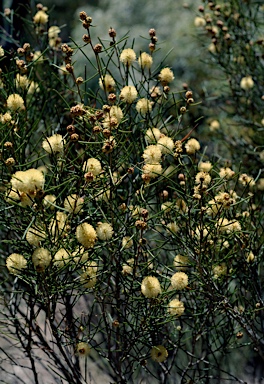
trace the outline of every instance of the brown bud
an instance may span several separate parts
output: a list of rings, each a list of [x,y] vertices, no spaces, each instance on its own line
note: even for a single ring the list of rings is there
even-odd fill
[[[190,104],[194,103],[194,99],[193,98],[189,98],[188,100],[187,98],[187,103]]]
[[[186,113],[187,110],[186,107],[185,108],[184,106],[180,108],[180,113],[182,114]]]
[[[112,38],[116,37],[116,33],[115,29],[111,28],[110,28],[108,32],[109,36]]]
[[[239,339],[243,337],[243,332],[238,332],[236,335],[237,338]]]
[[[86,20],[87,15],[85,11],[81,11],[79,15],[79,16],[82,21]]]
[[[36,6],[36,7],[38,10],[42,10],[43,9],[43,5],[40,3],[39,2]]]
[[[156,44],[158,40],[157,36],[153,36],[151,39],[151,42],[154,44]]]
[[[24,55],[25,54],[25,50],[24,49],[20,47],[20,48],[17,49],[18,56],[19,55]]]
[[[82,38],[82,39],[85,43],[89,44],[91,41],[90,37],[86,34],[84,34]]]
[[[167,190],[163,190],[161,193],[161,197],[165,200],[168,198],[169,194]]]
[[[107,129],[103,129],[103,133],[104,137],[109,138],[111,135],[111,131],[110,130],[106,128]]]
[[[11,142],[5,142],[4,145],[5,148],[9,149],[13,147],[13,143]]]
[[[185,175],[182,173],[181,172],[178,176],[178,178],[180,181],[184,181],[185,179]]]
[[[187,91],[185,95],[185,96],[187,99],[192,98],[193,94],[192,91]]]
[[[73,66],[70,64],[66,64],[66,69],[69,73],[73,73]]]
[[[93,129],[93,133],[96,134],[100,133],[102,129],[101,128],[101,127],[97,125],[98,126],[94,126]]]
[[[66,127],[68,133],[71,134],[75,133],[75,129],[74,125],[68,125],[67,128]]]
[[[112,324],[113,327],[119,327],[120,324],[118,320],[117,319],[113,321]]]
[[[108,96],[108,100],[110,103],[114,103],[116,100],[116,95],[114,93],[110,93]]]
[[[149,30],[149,34],[151,38],[152,37],[156,36],[156,32],[154,28],[152,28]]]
[[[84,81],[82,77],[77,77],[76,80],[76,84],[79,85],[83,83]]]
[[[204,7],[203,6],[199,6],[198,10],[201,12],[204,12]]]
[[[109,105],[103,105],[102,109],[104,113],[109,113],[111,108]]]
[[[152,53],[155,49],[155,44],[151,43],[149,45],[149,49]]]
[[[165,86],[164,86],[163,90],[165,93],[169,93],[170,89],[171,88],[167,85]]]
[[[135,223],[136,228],[139,229],[143,230],[144,229],[147,227],[147,223],[145,221],[141,220],[137,220]]]
[[[30,49],[30,44],[28,43],[24,43],[23,48],[27,53]]]
[[[127,171],[128,174],[133,174],[134,172],[134,168],[133,167],[129,167]]]
[[[87,172],[89,173],[85,173],[84,177],[87,182],[92,182],[94,180],[94,176],[92,172]]]
[[[147,209],[142,209],[141,214],[144,219],[146,219],[147,218],[149,213]]]
[[[102,45],[100,44],[96,44],[94,47],[94,52],[97,54],[101,52],[102,50]]]
[[[15,161],[13,157],[8,158],[5,162],[5,164],[9,167],[15,165]]]
[[[72,133],[70,137],[71,141],[78,141],[79,139],[79,135],[77,133],[73,133],[73,135]]]

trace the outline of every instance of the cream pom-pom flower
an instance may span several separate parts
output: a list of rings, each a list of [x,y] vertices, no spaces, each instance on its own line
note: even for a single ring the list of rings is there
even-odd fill
[[[76,355],[78,355],[80,357],[86,357],[90,354],[91,350],[90,346],[85,342],[81,342],[77,344],[76,349]]]
[[[107,74],[106,75],[100,78],[99,81],[99,85],[101,89],[106,91],[109,92],[113,92],[115,89],[115,81],[111,75]]]
[[[94,228],[89,224],[85,222],[84,222],[77,227],[76,232],[76,237],[79,243],[83,245],[86,248],[93,248],[97,239],[97,234]]]
[[[145,98],[140,98],[142,99],[139,99],[136,105],[136,109],[138,113],[139,113],[143,116],[144,116],[152,111],[152,104],[149,100]]]
[[[169,302],[167,310],[168,310],[168,313],[174,316],[180,316],[184,313],[185,309],[184,304],[183,302],[177,299],[173,299],[173,300]]]
[[[158,77],[162,85],[166,85],[174,80],[174,75],[171,69],[167,68],[163,68],[160,72],[159,76]]]
[[[161,292],[161,287],[159,281],[156,277],[152,276],[148,276],[144,278],[141,285],[141,291],[144,296],[148,298],[154,298],[158,296]]]
[[[64,148],[64,141],[62,135],[58,134],[55,134],[51,136],[46,138],[42,143],[42,146],[45,151],[50,154],[55,153],[62,153]]]
[[[168,353],[167,349],[163,346],[161,345],[156,346],[152,347],[150,354],[153,361],[160,363],[164,362],[167,358],[168,357]]]
[[[58,250],[54,256],[54,265],[60,268],[63,267],[68,264],[71,260],[71,256],[67,250],[63,248],[62,248]]]
[[[163,154],[167,154],[172,153],[173,147],[174,149],[174,144],[173,140],[170,137],[166,136],[162,136],[158,141],[157,145],[160,149]]]
[[[139,56],[138,61],[139,64],[142,69],[146,68],[148,69],[152,66],[153,62],[153,60],[152,56],[145,52],[144,52]]]
[[[20,95],[16,94],[11,94],[7,99],[6,104],[7,102],[7,108],[12,111],[15,112],[19,110],[23,110],[25,109],[24,102],[23,98]]]
[[[12,188],[19,191],[30,194],[35,192],[36,190],[40,190],[44,188],[45,178],[44,174],[40,171],[36,169],[33,168],[25,171],[18,171],[14,174],[12,175],[11,182]]]
[[[185,145],[185,147],[187,154],[193,154],[199,150],[200,148],[200,143],[194,138],[190,138],[192,139],[189,139]]]
[[[42,10],[40,10],[34,15],[33,20],[33,22],[36,24],[46,24],[48,22],[48,18],[49,18],[48,14]]]
[[[80,197],[79,198],[77,194],[74,194],[67,196],[64,201],[64,207],[66,211],[70,213],[77,214],[80,212],[83,207],[84,203],[84,199]]]
[[[83,168],[82,168],[84,172],[89,172],[93,173],[94,176],[96,176],[100,174],[102,170],[102,167],[100,161],[95,158],[90,158],[83,164]]]
[[[145,164],[143,167],[143,174],[148,176],[150,178],[155,178],[162,174],[162,166],[159,164]]]
[[[142,156],[144,160],[145,163],[150,164],[156,164],[160,162],[161,160],[162,152],[160,147],[157,146],[159,145],[150,145],[146,147]]]
[[[151,142],[158,142],[162,134],[160,130],[157,128],[153,127],[148,129],[145,134],[145,138],[148,143]]]
[[[9,273],[16,275],[17,275],[21,274],[22,270],[26,268],[27,266],[27,261],[23,255],[15,253],[14,253],[10,255],[9,255],[6,260],[6,266],[8,269]]]
[[[135,87],[130,85],[123,87],[120,93],[120,99],[129,104],[131,104],[136,100],[138,93]]]
[[[127,48],[122,51],[120,55],[120,61],[126,65],[129,66],[136,60],[136,54],[134,50],[130,48]]]
[[[187,287],[188,283],[188,276],[186,273],[182,272],[176,272],[171,278],[171,284],[173,288],[174,289],[178,290],[182,290]]]
[[[112,225],[111,225],[108,223],[101,223],[101,222],[97,224],[96,231],[97,235],[99,239],[104,241],[106,240],[110,240],[112,237],[114,232],[113,229]]]
[[[67,228],[66,222],[67,220],[67,216],[65,212],[56,212],[56,215],[54,219],[52,219],[49,225],[49,230],[55,238],[60,235],[62,235],[66,232]]]
[[[26,234],[26,239],[30,245],[37,247],[39,247],[42,240],[43,242],[47,236],[47,235],[43,229],[38,227],[32,227],[30,228],[29,228]]]
[[[32,261],[34,266],[37,271],[38,272],[42,272],[50,265],[51,259],[51,254],[48,249],[42,248],[38,248],[33,252],[32,257]]]
[[[188,269],[189,264],[189,260],[188,256],[186,256],[178,254],[179,255],[176,255],[174,259],[173,264],[176,269],[176,270],[180,271],[184,271]]]

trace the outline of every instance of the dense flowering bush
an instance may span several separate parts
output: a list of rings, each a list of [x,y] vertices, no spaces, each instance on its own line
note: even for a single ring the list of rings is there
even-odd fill
[[[55,382],[81,383],[89,381],[89,358],[108,376],[109,382],[120,383],[157,380],[161,382],[219,382],[223,380],[238,380],[229,369],[226,356],[232,351],[245,345],[264,357],[262,284],[263,246],[262,178],[249,174],[237,163],[208,155],[204,144],[199,142],[199,119],[189,126],[187,115],[196,104],[195,91],[173,89],[174,74],[170,67],[156,62],[157,37],[154,28],[150,29],[145,52],[135,52],[128,37],[122,38],[110,27],[108,41],[94,41],[92,17],[82,11],[79,16],[85,32],[81,41],[61,44],[59,26],[48,26],[49,14],[46,8],[39,4],[31,23],[35,31],[35,46],[26,42],[6,59],[4,51],[1,76],[1,170],[2,286],[3,325],[29,360],[32,381],[42,383],[39,370],[42,364]],[[74,55],[80,51],[87,58],[87,65],[81,74],[76,74]],[[89,87],[89,81],[96,78],[98,85],[96,89]],[[96,65],[89,58],[95,55]],[[7,372],[15,378],[16,372]]]

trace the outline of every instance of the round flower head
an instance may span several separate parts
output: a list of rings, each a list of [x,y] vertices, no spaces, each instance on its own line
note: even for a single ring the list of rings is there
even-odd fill
[[[195,183],[198,184],[202,184],[206,185],[206,186],[210,184],[211,180],[211,175],[210,177],[209,173],[201,171],[202,172],[198,172],[195,178]]]
[[[55,208],[54,205],[56,200],[56,196],[54,195],[46,195],[43,200],[43,205],[44,203],[45,208],[48,208],[52,210]]]
[[[92,288],[95,286],[97,279],[96,275],[98,268],[96,262],[92,261],[88,263],[83,267],[84,272],[82,273],[80,277],[80,281],[83,287],[86,288]]]
[[[67,216],[65,212],[56,212],[56,214],[55,219],[52,219],[49,226],[49,229],[52,234],[55,238],[60,235],[63,235],[67,228],[66,224]]]
[[[240,87],[245,90],[248,90],[254,87],[254,82],[251,75],[242,78],[240,83]]]
[[[7,108],[12,111],[15,112],[19,110],[21,110],[25,109],[24,102],[23,98],[19,95],[17,94],[13,94],[9,96],[7,100]]]
[[[22,75],[18,74],[17,73],[15,83],[17,88],[26,89],[29,85],[29,81],[26,75]]]
[[[79,197],[78,196],[77,194],[74,194],[67,196],[64,201],[64,207],[66,211],[70,213],[77,214],[80,212],[83,207],[84,201],[84,199]]]
[[[143,70],[145,68],[149,69],[152,66],[153,62],[152,56],[145,52],[143,52],[139,57],[138,61],[140,66]]]
[[[173,299],[175,300],[170,301],[168,305],[168,310],[169,314],[173,315],[174,316],[181,316],[184,312],[185,310],[184,303],[177,299]]]
[[[51,259],[51,255],[49,251],[47,249],[43,248],[39,248],[35,250],[32,256],[32,261],[34,265],[37,272],[42,272],[50,265]]]
[[[35,15],[33,18],[33,22],[36,24],[46,24],[48,21],[48,17],[49,17],[43,10],[39,10]]]
[[[186,256],[184,256],[179,254],[177,255],[176,255],[174,259],[173,264],[176,270],[180,271],[184,271],[188,269],[189,262],[189,258]]]
[[[158,296],[161,292],[161,289],[159,281],[156,277],[150,276],[148,276],[144,278],[141,285],[141,291],[144,296],[148,298],[154,298]]]
[[[255,258],[255,257],[252,251],[249,251],[251,252],[247,253],[246,261],[249,263],[253,262]]]
[[[110,224],[106,223],[98,223],[96,230],[97,235],[99,239],[105,241],[105,240],[109,240],[112,238],[113,234],[113,228]]]
[[[235,174],[235,173],[231,168],[227,167],[223,168],[220,168],[219,174],[220,178],[224,178],[228,180],[232,178]]]
[[[125,236],[124,238],[123,236],[122,243],[122,248],[125,249],[131,248],[133,245],[133,241],[129,236]]]
[[[217,120],[213,120],[213,122],[212,120],[209,127],[210,131],[211,131],[213,132],[219,130],[220,128],[220,124]]]
[[[157,146],[159,145],[149,145],[144,151],[143,155],[141,156],[144,158],[144,162],[148,164],[156,164],[160,162],[161,160],[162,153],[160,147]]]
[[[63,151],[64,141],[61,134],[55,134],[47,138],[42,142],[42,146],[45,151],[50,154],[55,153],[62,153]]]
[[[138,93],[135,87],[133,86],[128,86],[130,85],[123,87],[120,93],[120,99],[129,104],[131,104],[136,100]]]
[[[162,168],[160,164],[145,164],[143,167],[143,174],[148,176],[150,178],[155,178],[162,174]]]
[[[79,243],[81,244],[86,248],[93,248],[97,239],[97,235],[95,229],[89,224],[87,223],[83,223],[79,225],[76,230],[76,237]]]
[[[86,251],[84,247],[80,247],[82,248],[78,249],[72,253],[72,259],[75,264],[82,264],[88,260],[89,256],[88,252]]]
[[[102,170],[102,167],[100,161],[94,158],[89,158],[83,165],[83,171],[86,172],[90,172],[95,176],[99,175]]]
[[[5,55],[4,48],[3,50],[2,46],[0,46],[0,57],[3,57]]]
[[[206,172],[210,172],[212,168],[212,166],[211,162],[207,161],[208,162],[200,162],[198,165],[198,170],[201,171]]]
[[[225,263],[220,263],[222,264],[213,267],[213,276],[215,279],[219,279],[218,278],[227,274],[227,267]]]
[[[101,89],[106,91],[109,92],[113,92],[115,89],[115,81],[111,75],[107,74],[106,75],[99,79],[99,85]]]
[[[176,222],[170,222],[172,223],[168,223],[167,226],[167,232],[170,234],[176,234],[180,229],[178,225],[177,226]]]
[[[36,190],[40,190],[44,188],[45,178],[42,172],[36,169],[33,168],[26,171],[18,171],[14,174],[12,176],[11,180],[11,184],[13,188],[25,193],[30,193],[28,194],[35,192]]]
[[[35,227],[33,227],[29,229],[26,234],[26,239],[30,245],[37,247],[39,247],[42,240],[43,241],[44,241],[46,237],[46,234],[43,229]]]
[[[22,272],[21,271],[27,267],[27,261],[22,254],[12,253],[6,260],[6,266],[11,274],[18,275]]]
[[[150,128],[146,131],[145,138],[148,143],[151,142],[157,142],[160,138],[162,134],[158,128],[152,127],[154,128]]]
[[[48,38],[51,39],[56,39],[59,35],[61,31],[59,27],[57,26],[51,26],[48,30]]]
[[[241,174],[239,178],[239,181],[241,185],[246,186],[253,187],[255,184],[254,178],[246,174]]]
[[[80,357],[87,357],[90,353],[91,349],[89,345],[88,344],[84,342],[81,342],[77,344],[76,349],[76,355],[78,355]]]
[[[190,139],[189,139],[185,145],[185,147],[187,154],[193,154],[199,150],[200,148],[200,144],[196,139],[192,138]]]
[[[127,48],[122,51],[120,55],[120,61],[126,65],[129,66],[136,60],[136,54],[134,50],[130,48]]]
[[[151,352],[150,352],[152,360],[154,360],[156,362],[160,363],[164,362],[167,358],[168,356],[168,352],[164,346],[160,345],[152,347]]]
[[[60,268],[68,264],[71,259],[71,257],[67,250],[63,248],[61,248],[54,256],[54,265]]]
[[[174,75],[171,69],[167,68],[163,68],[160,72],[159,76],[158,76],[160,81],[162,85],[166,85],[174,80]]]
[[[171,153],[174,147],[174,143],[172,139],[170,137],[164,136],[158,140],[158,141],[157,145],[160,149],[163,154],[167,154]]]
[[[187,287],[188,283],[188,277],[186,273],[182,272],[176,272],[171,278],[171,284],[173,288],[177,290],[181,290]]]
[[[204,27],[206,24],[206,20],[204,18],[197,16],[196,18],[195,16],[194,23],[195,27]]]
[[[136,107],[137,112],[144,116],[152,111],[152,103],[148,100],[146,98],[142,98],[137,102]]]

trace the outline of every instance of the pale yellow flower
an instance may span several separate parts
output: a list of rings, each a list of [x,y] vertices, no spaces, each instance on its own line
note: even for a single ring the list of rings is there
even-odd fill
[[[27,266],[27,261],[22,254],[12,253],[6,260],[6,265],[8,269],[11,274],[17,275],[21,274],[22,270],[26,268]]]

